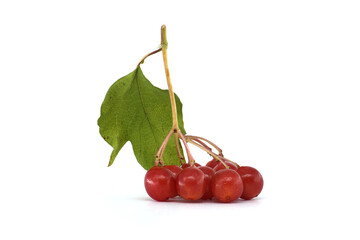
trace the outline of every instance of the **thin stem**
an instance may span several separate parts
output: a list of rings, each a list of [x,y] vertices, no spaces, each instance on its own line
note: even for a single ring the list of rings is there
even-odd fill
[[[184,136],[179,129],[178,133],[181,140],[182,140],[185,147],[187,153],[188,159],[190,166],[193,166],[195,162],[195,161],[191,153],[188,145],[186,140]]]
[[[192,140],[189,140],[188,142],[196,146],[205,151],[213,157],[221,162],[225,167],[225,168],[229,168],[229,167],[223,160],[221,156],[220,158],[220,156],[216,154],[204,147],[200,144],[197,143]]]
[[[180,151],[179,136],[177,131],[175,131],[174,134],[175,141],[178,158],[180,159],[181,164],[184,164],[184,158],[181,153]]]
[[[167,40],[166,31],[166,26],[164,25],[162,25],[161,30],[161,43],[163,58],[164,65],[167,82],[169,93],[172,110],[173,125],[173,129],[175,130],[179,130],[178,123],[177,115],[176,104],[175,98],[171,81],[170,77],[169,66],[168,68],[167,48],[168,44]]]
[[[162,24],[161,31],[161,48],[158,49],[144,56],[138,64],[138,67],[147,57],[160,51],[162,51],[164,66],[167,83],[168,87],[171,106],[172,112],[173,125],[169,133],[164,140],[157,153],[155,157],[155,166],[159,163],[163,164],[163,160],[162,158],[167,144],[172,134],[174,134],[176,147],[178,156],[182,164],[184,163],[183,159],[184,159],[180,151],[179,136],[184,143],[187,153],[190,164],[191,166],[195,162],[191,154],[187,144],[185,138],[180,131],[178,124],[177,111],[176,106],[176,102],[174,93],[170,77],[169,67],[168,66],[167,49],[168,45],[166,33],[166,26]]]
[[[222,151],[222,149],[220,148],[215,144],[209,140],[205,138],[196,136],[193,136],[187,135],[186,138],[194,140],[199,139],[204,141],[208,143],[214,147],[218,152],[220,156],[223,156]]]
[[[173,129],[171,129],[167,136],[166,136],[159,149],[155,156],[155,165],[157,166],[159,162],[163,165],[164,165],[163,160],[162,158],[167,144],[172,134],[174,133]]]
[[[161,49],[163,48],[160,48],[154,51],[149,53],[142,58],[137,65],[138,68],[142,63],[143,63],[146,58],[163,50]]]
[[[163,145],[159,158],[162,160],[163,155],[166,148],[168,142],[173,133],[173,130],[171,130],[164,140]]]
[[[231,162],[232,163],[238,167],[239,167],[241,166],[237,163],[228,159],[223,157],[224,156],[220,156],[221,159],[225,161]]]
[[[212,149],[202,141],[198,139],[190,139],[200,144],[204,147],[210,151],[212,151]],[[186,136],[185,137],[186,139]]]

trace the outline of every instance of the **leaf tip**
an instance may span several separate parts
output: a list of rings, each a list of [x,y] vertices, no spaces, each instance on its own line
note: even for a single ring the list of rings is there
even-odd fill
[[[111,156],[107,167],[108,167],[112,166],[113,162],[114,162],[115,158],[113,155],[113,153]]]

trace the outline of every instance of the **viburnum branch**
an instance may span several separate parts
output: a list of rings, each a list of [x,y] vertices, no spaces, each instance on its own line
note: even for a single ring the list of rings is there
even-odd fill
[[[217,154],[216,154],[213,152],[204,147],[200,144],[192,140],[188,140],[188,142],[196,146],[205,151],[213,157],[222,163],[225,167],[226,168],[228,169],[230,167],[224,162],[225,158],[223,161],[223,157],[222,157]]]
[[[179,128],[177,114],[175,95],[173,89],[171,81],[169,69],[168,64],[167,51],[168,45],[166,33],[166,26],[162,24],[161,29],[161,41],[160,48],[144,56],[138,64],[138,67],[149,56],[158,52],[162,51],[165,72],[168,88],[171,106],[173,123],[171,130],[165,138],[158,151],[155,157],[155,165],[158,165],[159,161],[164,166],[163,155],[167,144],[172,134],[174,134],[175,141],[177,153],[182,165],[184,162],[184,158],[180,151],[179,137],[181,140],[186,150],[188,161],[191,167],[196,163],[190,151],[190,149],[187,143],[189,142],[193,144],[201,149],[205,151],[223,164],[226,168],[230,168],[223,162],[226,160],[223,156],[222,151],[217,145],[205,138],[196,136],[184,136],[181,132]],[[219,152],[216,155],[212,150],[208,145],[208,144],[215,148]]]
[[[188,139],[195,140],[199,141],[197,140],[202,140],[208,143],[215,148],[218,152],[220,156],[223,156],[222,151],[222,149],[220,148],[215,144],[209,140],[205,138],[197,136],[195,136],[187,135],[186,138]]]
[[[142,58],[138,64],[138,66],[149,56],[158,52],[162,51],[164,66],[165,72],[168,88],[171,106],[173,123],[171,130],[165,138],[158,151],[155,156],[155,165],[157,166],[159,162],[164,165],[163,159],[163,155],[167,144],[171,136],[174,134],[177,153],[182,165],[184,162],[184,158],[181,153],[180,149],[179,138],[179,134],[187,151],[189,162],[194,163],[194,160],[189,151],[188,146],[184,137],[181,133],[178,124],[175,96],[172,86],[169,70],[167,56],[167,47],[168,45],[166,33],[166,26],[162,24],[161,31],[161,41],[160,48],[148,54]]]

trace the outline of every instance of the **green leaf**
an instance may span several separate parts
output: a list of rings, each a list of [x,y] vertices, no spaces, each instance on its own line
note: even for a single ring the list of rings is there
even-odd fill
[[[101,107],[101,115],[98,121],[101,136],[114,148],[110,156],[109,167],[113,163],[118,153],[127,141],[131,142],[135,156],[142,167],[147,170],[154,166],[155,159],[155,155],[164,139],[172,128],[172,115],[169,94],[168,90],[162,90],[152,85],[150,81],[146,79],[139,66],[134,71],[118,80],[111,86],[106,95]],[[176,149],[175,140],[173,136],[169,141],[163,156],[164,164],[180,164]],[[178,117],[179,128],[185,135],[182,116],[182,105],[179,98],[175,95]]]

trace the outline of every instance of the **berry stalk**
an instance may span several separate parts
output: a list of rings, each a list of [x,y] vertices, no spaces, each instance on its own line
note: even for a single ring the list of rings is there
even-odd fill
[[[183,141],[186,149],[189,161],[193,163],[195,162],[189,150],[188,146],[184,137],[180,131],[178,123],[175,95],[173,89],[171,81],[167,55],[167,49],[168,45],[166,31],[166,26],[162,24],[161,29],[161,40],[160,49],[154,51],[148,54],[140,61],[138,65],[140,65],[145,59],[147,57],[160,51],[162,51],[164,66],[166,79],[168,87],[169,94],[172,112],[173,125],[169,133],[164,140],[159,149],[155,157],[155,165],[157,166],[159,162],[164,165],[162,157],[165,150],[167,144],[171,136],[174,135],[177,152],[177,154],[182,165],[184,162],[184,158],[181,153],[180,149],[179,138]]]
[[[188,140],[188,142],[196,146],[206,152],[213,157],[222,163],[225,167],[226,168],[228,169],[229,167],[224,161],[225,159],[219,155],[217,154],[216,154],[210,150],[209,150],[205,147],[198,143],[192,140]]]
[[[181,140],[182,140],[185,147],[188,158],[189,165],[192,166],[195,164],[195,161],[192,155],[186,140],[184,135],[182,134],[180,130],[179,129],[178,133]]]
[[[220,156],[223,156],[222,151],[222,149],[220,148],[215,144],[209,140],[205,138],[197,136],[192,136],[188,135],[187,134],[186,139],[193,140],[197,141],[198,142],[202,145],[204,145],[202,141],[205,141],[206,142],[215,148],[218,152]]]
[[[166,78],[168,87],[171,105],[172,110],[173,126],[173,130],[175,131],[179,130],[177,114],[176,105],[174,93],[171,81],[169,69],[168,65],[167,50],[168,45],[166,33],[166,26],[162,24],[161,31],[161,44],[163,59],[165,71]]]
[[[175,131],[174,134],[175,141],[178,158],[180,159],[181,164],[182,164],[186,163],[184,162],[184,158],[181,153],[180,148],[179,140],[179,136],[177,131]]]
[[[163,155],[167,144],[171,136],[174,135],[177,152],[177,154],[182,165],[184,162],[184,158],[181,153],[180,148],[179,139],[182,141],[186,151],[189,164],[192,166],[196,163],[190,151],[188,144],[188,142],[191,143],[205,151],[218,160],[227,168],[228,168],[223,157],[222,150],[215,144],[207,139],[201,137],[195,136],[184,136],[179,128],[178,121],[175,96],[172,85],[171,81],[169,68],[168,64],[167,49],[168,45],[166,31],[166,26],[162,24],[161,29],[161,41],[160,48],[144,56],[140,61],[138,65],[142,64],[147,57],[152,55],[161,51],[163,56],[164,67],[166,79],[168,87],[169,94],[172,112],[173,125],[170,131],[162,143],[158,151],[155,156],[155,167],[159,164],[164,165],[163,159]],[[211,148],[208,145],[208,144],[215,148],[218,152],[218,154],[213,153]]]
[[[169,140],[173,133],[173,129],[172,128],[164,140],[155,156],[155,166],[157,166],[160,161],[161,166],[162,165],[164,165],[163,159],[162,158],[167,144]]]

